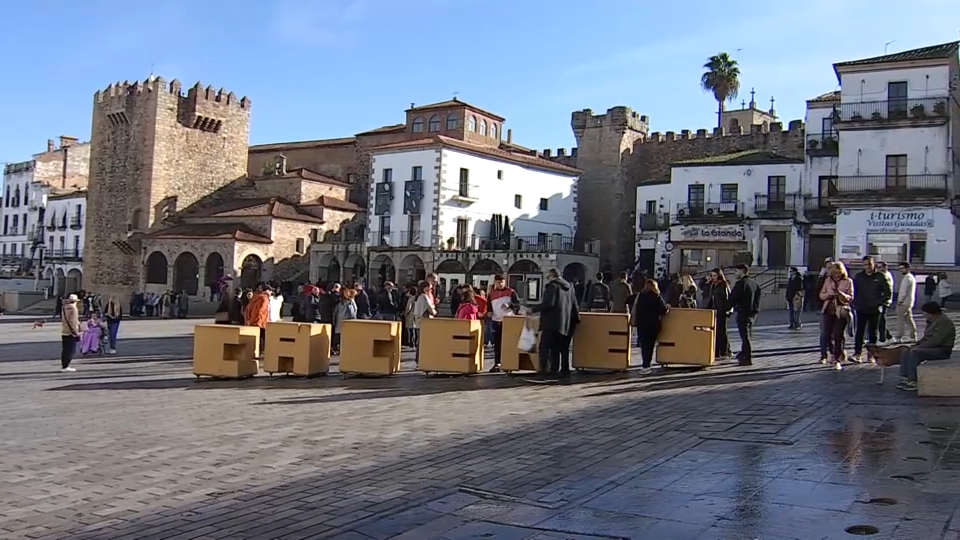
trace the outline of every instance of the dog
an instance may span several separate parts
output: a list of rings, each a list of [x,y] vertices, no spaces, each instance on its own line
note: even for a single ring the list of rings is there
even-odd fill
[[[866,349],[868,354],[875,359],[876,363],[881,369],[881,374],[879,384],[883,384],[886,367],[899,365],[904,350],[910,347],[906,345],[897,345],[886,347],[870,344],[866,344]]]
[[[33,325],[31,329],[43,328],[44,325],[46,321],[43,319],[34,322]]]

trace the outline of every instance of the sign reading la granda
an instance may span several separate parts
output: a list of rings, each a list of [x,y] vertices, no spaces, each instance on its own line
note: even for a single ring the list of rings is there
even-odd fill
[[[927,232],[934,227],[935,221],[931,212],[926,210],[918,211],[876,210],[869,212],[867,219],[867,231],[875,233],[894,233]]]

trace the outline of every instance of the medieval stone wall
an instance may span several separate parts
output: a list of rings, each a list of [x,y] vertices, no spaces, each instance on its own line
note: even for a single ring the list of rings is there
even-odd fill
[[[68,138],[61,138],[62,141],[66,140],[72,143],[64,146],[63,142],[60,147],[37,155],[35,161],[34,181],[61,189],[86,187],[88,183],[90,151],[91,147],[90,143],[74,143]]]

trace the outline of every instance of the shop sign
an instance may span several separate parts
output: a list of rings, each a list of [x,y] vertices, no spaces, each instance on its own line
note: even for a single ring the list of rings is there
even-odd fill
[[[673,240],[688,241],[734,242],[744,242],[744,232],[742,226],[687,226],[679,229],[678,238]]]
[[[922,232],[927,232],[933,228],[935,223],[932,212],[927,210],[911,210],[907,211],[889,210],[875,210],[869,212],[867,216],[867,231],[872,233],[877,232],[901,233]]]

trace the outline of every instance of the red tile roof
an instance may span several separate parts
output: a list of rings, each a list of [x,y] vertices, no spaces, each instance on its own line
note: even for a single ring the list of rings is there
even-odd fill
[[[841,97],[841,92],[838,90],[822,94],[814,98],[807,100],[808,103],[833,102],[840,101]]]
[[[351,212],[362,212],[366,209],[349,201],[327,196],[322,196],[318,198],[316,202],[300,206],[318,206],[335,210]]]
[[[318,140],[283,142],[249,146],[248,153],[262,153],[296,149],[320,148],[324,147],[350,145],[356,143],[355,137],[348,137],[344,138]]]
[[[213,217],[217,218],[228,217],[271,217],[282,219],[315,223],[324,223],[322,211],[310,206],[297,205],[287,200],[280,198],[261,199],[236,199],[206,208],[202,208],[184,215],[185,218],[196,217]]]
[[[267,175],[262,177],[254,178],[255,181],[283,180],[284,179],[297,179],[322,183],[339,187],[349,188],[353,187],[348,183],[344,182],[311,170],[306,168],[300,167],[288,171],[283,175]]]
[[[907,61],[937,59],[947,59],[956,58],[960,47],[960,41],[956,41],[925,47],[889,54],[857,60],[835,63],[834,68],[850,66],[889,63]]]
[[[357,136],[398,133],[406,131],[406,124],[396,124],[394,125],[389,125],[378,128],[360,133],[357,134]]]
[[[187,224],[178,225],[145,235],[146,238],[155,239],[215,239],[219,240],[230,239],[239,241],[268,244],[273,243],[271,239],[257,232],[247,225],[242,223]]]
[[[447,147],[497,159],[513,162],[521,165],[576,175],[581,174],[580,170],[538,156],[509,151],[504,149],[478,145],[439,135],[431,137],[376,146],[370,150],[374,153],[380,151],[403,150],[434,147],[436,146]]]
[[[409,109],[405,112],[415,112],[436,110],[443,109],[448,109],[456,107],[464,107],[475,111],[493,119],[503,122],[505,119],[500,116],[455,98],[441,102],[419,106],[416,106]]]

